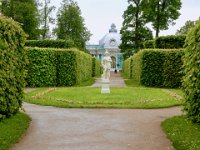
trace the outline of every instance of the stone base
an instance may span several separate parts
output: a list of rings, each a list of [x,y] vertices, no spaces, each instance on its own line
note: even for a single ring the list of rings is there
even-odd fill
[[[101,94],[110,94],[110,89],[109,80],[102,80],[102,83]]]

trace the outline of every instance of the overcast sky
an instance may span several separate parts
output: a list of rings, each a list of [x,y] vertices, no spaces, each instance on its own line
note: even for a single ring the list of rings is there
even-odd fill
[[[107,33],[112,23],[115,23],[119,33],[119,31],[122,25],[123,20],[122,16],[128,5],[127,0],[74,0],[79,3],[78,4],[81,10],[82,14],[82,15],[85,20],[86,27],[90,30],[92,34],[91,38],[89,42],[91,44],[98,44],[99,40]],[[196,20],[199,18],[200,14],[200,0],[182,0],[182,7],[180,11],[181,15],[176,21],[176,25],[172,26],[169,27],[169,30],[162,31],[161,30],[160,35],[170,35],[175,34],[175,33],[180,27],[184,25],[187,20]],[[51,0],[52,5],[56,6],[57,10],[61,5],[59,4],[63,1],[61,0]]]

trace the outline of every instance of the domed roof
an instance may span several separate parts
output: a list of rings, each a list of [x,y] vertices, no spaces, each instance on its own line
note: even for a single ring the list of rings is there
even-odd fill
[[[121,35],[117,33],[117,30],[115,24],[112,24],[110,30],[109,28],[109,33],[104,36],[99,42],[99,45],[104,46],[105,49],[108,49],[106,48],[110,49],[114,48],[118,48],[121,43]]]

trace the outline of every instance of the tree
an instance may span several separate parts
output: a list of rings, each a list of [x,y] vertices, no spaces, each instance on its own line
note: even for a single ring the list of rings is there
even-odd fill
[[[175,24],[174,20],[178,19],[178,18],[180,15],[179,11],[182,5],[181,0],[148,0],[144,1],[145,5],[147,6],[145,10],[144,8],[144,17],[146,18],[147,22],[151,22],[153,27],[156,31],[156,37],[160,36],[159,35],[160,30],[167,30],[169,26],[169,25],[173,25]]]
[[[4,15],[9,17],[20,23],[24,31],[29,35],[28,39],[37,39],[39,35],[38,25],[39,25],[38,13],[37,6],[34,0],[2,0],[1,10]]]
[[[45,40],[43,39],[48,39],[50,38],[49,31],[49,24],[54,24],[55,20],[51,15],[51,14],[55,9],[57,7],[53,6],[50,6],[50,4],[51,0],[44,0],[44,2],[39,4],[41,6],[39,7],[43,7],[39,10],[40,14],[40,19],[41,31],[42,39]]]
[[[183,34],[187,34],[190,29],[195,26],[195,22],[193,21],[189,21],[191,20],[187,21],[186,21],[184,26],[182,26],[178,31],[177,29],[176,35]]]
[[[58,39],[68,39],[73,40],[76,46],[81,49],[85,49],[85,42],[89,40],[91,35],[90,32],[85,26],[83,17],[81,15],[81,11],[77,3],[72,0],[63,0],[62,6],[61,7],[58,12],[57,17],[57,27],[55,28],[55,32],[56,34]]]
[[[120,46],[120,48],[123,53],[124,59],[128,58],[130,56],[134,53],[138,51],[139,49],[143,47],[143,42],[146,40],[152,39],[152,33],[150,29],[146,27],[145,26],[145,20],[143,17],[143,8],[144,10],[143,0],[128,0],[129,5],[127,8],[127,10],[125,10],[123,16],[124,20],[123,22],[123,26],[120,31],[122,38],[121,36],[122,43]]]

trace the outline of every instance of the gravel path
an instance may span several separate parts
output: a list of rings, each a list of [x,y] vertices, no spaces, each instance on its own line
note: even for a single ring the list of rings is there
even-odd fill
[[[160,123],[167,118],[177,115],[181,115],[182,113],[180,107],[167,108],[163,109],[72,109],[41,106],[25,103],[24,107],[27,113],[31,116],[32,120],[31,124],[26,134],[20,142],[13,146],[12,150],[174,150],[170,142],[166,137],[160,126]],[[125,86],[123,79],[120,78],[120,74],[114,74],[112,71],[111,76],[111,86],[124,87]],[[93,87],[101,86],[99,78]]]
[[[160,123],[167,118],[176,115],[180,115],[181,111],[179,107],[168,108],[164,109],[69,109],[34,105],[25,103],[24,107],[26,111],[31,117],[32,121],[27,133],[20,142],[13,147],[12,150],[173,150],[170,141],[166,137],[161,128]]]

